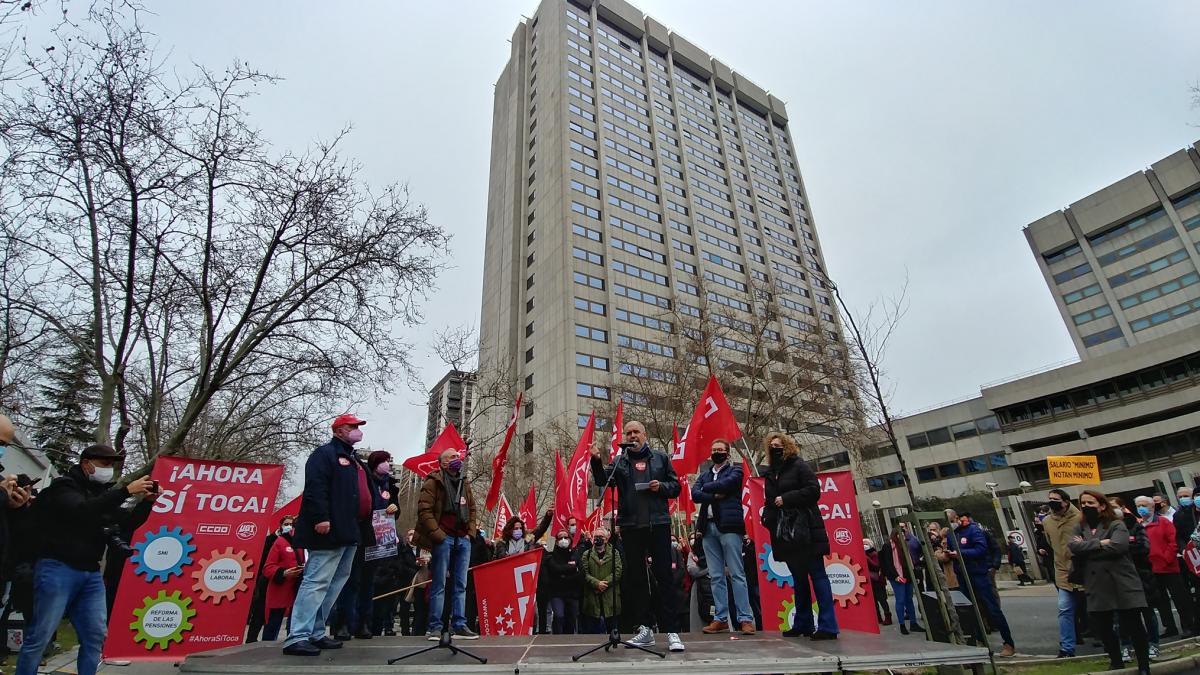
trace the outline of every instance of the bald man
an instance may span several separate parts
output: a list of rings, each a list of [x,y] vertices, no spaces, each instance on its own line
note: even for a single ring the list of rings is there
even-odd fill
[[[678,611],[681,589],[673,582],[670,516],[668,501],[679,496],[680,486],[668,454],[649,448],[645,426],[632,420],[624,426],[625,452],[606,468],[603,464],[601,446],[607,447],[607,441],[594,443],[591,449],[591,470],[596,484],[602,488],[610,483],[617,490],[619,527],[624,548],[628,597],[625,602],[625,611],[640,623],[637,634],[628,642],[645,648],[654,645],[654,631],[649,627],[655,623],[655,613],[659,630],[666,632],[669,650],[680,653],[686,649],[677,632]],[[648,556],[657,582],[658,604],[652,608],[647,574],[641,566]]]

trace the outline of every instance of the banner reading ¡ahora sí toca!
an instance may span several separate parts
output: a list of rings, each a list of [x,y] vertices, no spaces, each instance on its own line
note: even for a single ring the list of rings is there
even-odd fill
[[[830,553],[824,560],[826,573],[830,580],[839,629],[878,633],[879,629],[865,555],[852,475],[847,471],[817,474],[821,489],[819,506],[830,543]],[[763,628],[768,631],[789,629],[794,619],[793,578],[787,566],[772,556],[769,531],[761,524],[760,514],[764,501],[764,478],[749,478],[744,502],[749,511],[750,534],[755,546],[763,622]],[[815,603],[809,611],[815,612]]]
[[[157,460],[152,474],[162,491],[146,523],[137,531],[131,541],[134,552],[123,570],[103,652],[106,658],[174,660],[192,653],[241,644],[266,533],[271,529],[272,507],[282,474],[283,466],[162,457]]]

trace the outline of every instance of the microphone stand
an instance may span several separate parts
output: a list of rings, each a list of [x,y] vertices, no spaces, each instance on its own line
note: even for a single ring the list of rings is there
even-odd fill
[[[610,621],[607,639],[583,652],[572,656],[572,661],[577,662],[581,659],[601,649],[608,652],[621,646],[637,649],[664,659],[667,654],[621,639],[619,618],[614,609],[612,617],[606,616],[604,597],[607,593],[607,588],[600,598],[600,612],[603,618]],[[617,473],[618,465],[622,462],[629,463],[626,454],[629,448],[622,444],[622,451],[610,467],[607,479],[601,491],[601,505],[606,497],[610,500],[608,513],[613,514],[612,506],[616,489],[613,480]],[[615,558],[619,554],[612,540],[616,525],[612,522],[608,544],[609,548],[609,575],[611,579],[610,586],[615,594],[620,592],[615,577]]]
[[[450,617],[453,613],[453,600],[449,597],[453,591],[451,585],[444,582],[444,588],[442,626],[438,643],[402,656],[389,659],[386,664],[392,665],[400,661],[439,649],[447,649],[455,656],[461,654],[473,659],[481,664],[487,664],[487,659],[457,646],[452,643],[451,625]],[[451,578],[453,578],[452,562],[460,544],[459,538],[456,537],[448,556],[447,565]],[[463,485],[464,492],[469,489],[464,478]],[[469,547],[466,555],[470,556]]]

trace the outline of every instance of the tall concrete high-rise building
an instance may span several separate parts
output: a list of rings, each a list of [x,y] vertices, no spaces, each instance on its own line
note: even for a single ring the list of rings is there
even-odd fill
[[[1170,333],[1200,324],[1200,155],[1198,143],[1154,163],[1150,168],[1133,174],[1025,227],[1025,234],[1081,358],[1086,359],[1144,343]]]
[[[791,431],[829,431],[841,415],[852,415],[844,367],[838,379],[828,377],[846,357],[843,338],[783,101],[623,0],[544,0],[532,17],[520,22],[513,34],[511,57],[495,86],[480,343],[482,367],[506,368],[532,401],[520,425],[527,451],[533,447],[529,432],[556,423],[572,433],[594,408],[605,424],[619,397],[636,410],[673,405],[675,419],[685,424],[710,368],[719,374],[731,399],[747,394],[740,382],[759,372],[764,386],[784,387],[782,369],[804,370],[812,387],[789,415],[775,409],[763,415]],[[674,384],[688,379],[679,396],[641,394],[632,380]]]
[[[427,431],[425,447],[429,448],[448,423],[453,423],[461,435],[465,436],[469,434],[469,429],[464,429],[464,422],[469,424],[472,418],[473,388],[476,377],[476,373],[451,370],[430,390],[427,413]]]

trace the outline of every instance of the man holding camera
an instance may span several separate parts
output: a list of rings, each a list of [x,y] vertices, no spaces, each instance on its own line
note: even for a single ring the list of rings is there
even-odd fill
[[[618,492],[618,519],[627,568],[624,574],[629,581],[628,596],[625,607],[641,625],[630,643],[645,647],[654,646],[654,632],[650,627],[654,622],[648,578],[642,566],[649,556],[657,583],[659,603],[657,607],[658,628],[667,633],[669,651],[681,652],[686,649],[677,632],[681,588],[674,583],[672,576],[672,546],[668,500],[678,497],[681,487],[668,456],[649,447],[645,428],[640,422],[632,421],[624,426],[625,443],[620,444],[624,452],[607,469],[602,463],[601,447],[607,447],[607,442],[592,444],[590,464],[595,483],[603,489],[610,482]]]
[[[42,491],[35,502],[33,514],[43,535],[34,574],[34,615],[28,625],[16,668],[17,675],[36,675],[45,648],[64,615],[68,616],[78,636],[77,672],[81,675],[94,675],[101,660],[101,650],[106,634],[106,595],[99,562],[116,531],[123,527],[132,530],[144,523],[158,494],[158,485],[148,477],[139,478],[122,487],[114,486],[115,464],[121,457],[108,445],[92,445],[82,451],[80,461]],[[121,507],[129,497],[143,498],[131,511]]]

